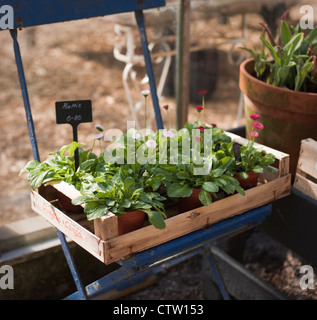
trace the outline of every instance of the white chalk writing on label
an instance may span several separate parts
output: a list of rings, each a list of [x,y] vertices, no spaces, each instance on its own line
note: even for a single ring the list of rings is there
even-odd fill
[[[72,104],[64,103],[64,106],[63,104],[62,109],[80,109],[81,107],[81,103],[74,103]]]
[[[67,122],[74,121],[81,121],[82,119],[82,115],[77,115],[73,116],[68,116],[66,119]]]

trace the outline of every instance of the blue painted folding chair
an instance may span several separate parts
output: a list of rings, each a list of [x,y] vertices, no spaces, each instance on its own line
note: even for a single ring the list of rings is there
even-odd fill
[[[211,269],[224,299],[229,299],[229,295],[213,262],[211,253],[207,248],[218,242],[259,224],[271,213],[271,205],[266,205],[235,217],[217,223],[212,226],[175,239],[153,248],[136,254],[127,260],[119,261],[121,268],[85,287],[82,283],[63,233],[57,228],[57,233],[59,237],[69,266],[78,290],[67,298],[72,299],[89,299],[107,291],[116,286],[129,285],[148,273],[160,271],[160,260],[172,264],[189,257],[203,250],[207,254]],[[5,4],[11,6],[14,10],[14,27],[10,31],[14,44],[14,50],[29,132],[34,160],[40,161],[36,137],[21,56],[18,40],[18,29],[26,27],[72,20],[101,16],[123,12],[134,11],[140,35],[145,63],[149,81],[155,114],[157,127],[159,129],[164,128],[160,112],[155,82],[144,22],[143,10],[166,5],[164,0],[146,0],[136,1],[126,0],[116,1],[94,0],[70,0],[66,2],[62,0],[35,0],[23,1],[18,4],[12,0],[7,0]]]

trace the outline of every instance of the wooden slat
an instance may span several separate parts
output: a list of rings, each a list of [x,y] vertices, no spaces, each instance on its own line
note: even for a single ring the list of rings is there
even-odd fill
[[[106,213],[108,214],[100,218],[94,220],[94,229],[95,235],[99,237],[100,239],[105,240],[113,238],[118,236],[118,219],[116,215],[112,213]]]
[[[97,258],[103,262],[104,252],[103,253],[104,248],[103,243],[100,243],[100,239],[72,219],[54,206],[35,191],[33,189],[31,192],[31,201],[32,209],[39,214],[44,217],[47,221],[60,230],[67,236],[77,243]]]
[[[316,179],[317,179],[317,141],[314,140],[310,138],[308,139],[302,140],[300,154],[298,162],[298,167],[297,173],[301,175],[303,175],[307,174],[311,176]]]
[[[69,198],[72,200],[80,196],[81,196],[81,194],[74,186],[67,183],[63,181],[56,183],[52,183],[51,186],[64,194]]]
[[[245,196],[237,194],[216,202],[208,206],[204,206],[178,215],[172,218],[166,219],[166,229],[159,230],[152,226],[145,227],[127,234],[114,238],[105,242],[105,263],[110,263],[128,256],[132,253],[142,251],[157,245],[211,225],[219,221],[247,211],[251,209],[268,203],[290,194],[291,182],[291,174],[251,189],[247,190]]]
[[[101,239],[104,240],[110,239],[118,235],[118,219],[116,215],[112,213],[107,213],[106,215],[93,221],[95,235]],[[52,184],[52,187],[61,192],[65,195],[72,200],[82,195],[75,187],[66,183],[62,181],[62,182]]]
[[[317,200],[317,184],[298,174],[296,174],[294,184],[294,188],[304,193],[310,197]]]

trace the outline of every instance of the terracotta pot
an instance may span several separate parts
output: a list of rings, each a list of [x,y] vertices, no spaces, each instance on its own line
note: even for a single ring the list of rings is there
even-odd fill
[[[291,90],[270,85],[256,78],[254,70],[254,59],[249,59],[240,64],[240,74],[239,85],[241,90],[244,94],[244,105],[246,124],[246,132],[247,138],[252,130],[252,124],[253,120],[248,116],[253,113],[257,113],[261,115],[261,121],[264,125],[264,129],[256,140],[258,142],[290,155],[290,171],[294,177],[296,170],[301,140],[308,138],[312,138],[317,140],[317,109],[316,105],[317,97],[317,93],[312,93],[298,92]]]
[[[248,176],[249,175],[247,179],[242,179],[239,172],[236,172],[234,175],[234,176],[239,182],[241,187],[245,190],[252,188],[257,186],[258,179],[259,177],[259,173],[255,173],[251,171],[252,172],[248,172]]]
[[[84,212],[84,208],[82,206],[78,205],[73,205],[70,198],[69,198],[61,192],[57,190],[57,194],[58,202],[62,210],[77,213],[82,213]]]
[[[196,188],[198,189],[194,189],[190,197],[180,198],[177,203],[177,205],[179,213],[183,213],[184,212],[189,211],[202,206],[202,204],[198,197],[201,190],[200,188]]]
[[[118,218],[118,235],[126,234],[127,233],[138,229],[142,227],[143,227],[144,221],[145,221],[146,213],[142,211],[136,210],[134,211],[127,212],[122,215],[122,216]]]

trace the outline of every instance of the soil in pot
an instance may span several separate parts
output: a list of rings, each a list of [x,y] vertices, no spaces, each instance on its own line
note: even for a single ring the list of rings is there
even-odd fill
[[[146,213],[142,211],[136,210],[134,211],[127,212],[122,215],[122,216],[118,218],[118,235],[122,235],[138,229],[142,227],[143,227],[146,216]]]
[[[246,179],[242,179],[239,172],[236,172],[234,175],[234,176],[239,182],[241,187],[245,190],[252,188],[257,186],[259,175],[259,173],[255,173],[251,171],[252,172],[248,172],[248,178]]]

